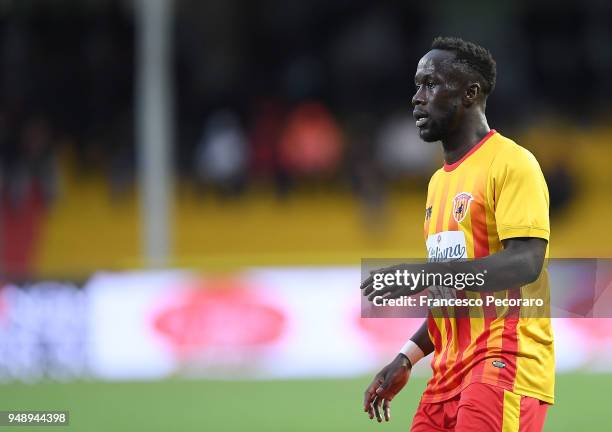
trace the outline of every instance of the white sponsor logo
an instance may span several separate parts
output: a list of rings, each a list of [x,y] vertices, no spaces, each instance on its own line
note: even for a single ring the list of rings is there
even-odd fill
[[[446,261],[467,258],[467,250],[465,236],[463,231],[445,231],[439,233],[433,234],[429,236],[426,242],[429,260],[434,261]]]

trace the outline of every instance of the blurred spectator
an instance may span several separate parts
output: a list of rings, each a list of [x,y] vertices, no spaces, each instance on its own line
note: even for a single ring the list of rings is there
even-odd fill
[[[39,115],[26,117],[23,121],[23,116],[15,113],[9,115],[3,112],[0,116],[0,131],[1,163],[2,180],[0,184],[3,198],[3,205],[17,209],[30,199],[31,194],[36,194],[43,204],[48,204],[57,193],[57,175],[56,156],[49,124],[46,118]]]
[[[202,136],[196,148],[195,165],[195,172],[201,185],[211,185],[223,196],[236,195],[243,190],[246,178],[246,169],[249,155],[246,137],[244,132],[236,115],[230,111],[220,111],[213,114],[206,122]]]
[[[12,113],[14,115],[0,115],[0,146],[2,150],[2,180],[0,194],[0,271],[18,277],[28,277],[31,270],[32,258],[35,254],[38,237],[46,208],[57,191],[57,170],[51,130],[47,120],[44,116],[28,116],[22,121],[22,116]]]
[[[57,195],[57,165],[50,127],[46,118],[39,116],[34,116],[27,120],[22,133],[24,161],[24,166],[29,182],[36,182],[41,191],[45,203],[49,202]]]
[[[401,23],[396,9],[382,3],[375,3],[370,8],[363,10],[356,9],[353,16],[344,25],[334,29],[334,38],[330,41],[331,63],[334,76],[335,91],[344,105],[353,109],[357,107],[363,110],[376,111],[388,103],[397,104],[400,100],[406,87],[402,81],[412,82],[412,70],[407,68],[406,43],[408,39],[403,39]],[[404,103],[409,104],[407,94]]]
[[[442,160],[439,156],[440,152],[438,143],[424,143],[419,137],[411,112],[404,111],[392,115],[383,122],[376,139],[377,145],[376,157],[386,178],[392,180],[406,177],[427,179]]]
[[[568,127],[567,122],[551,111],[544,111],[539,114],[537,127],[532,128],[520,138],[519,143],[532,151],[540,163],[549,191],[551,216],[558,216],[568,207],[575,195],[577,187],[575,179],[576,175],[573,163],[580,148],[578,141],[573,136],[572,130]]]
[[[370,114],[363,112],[350,117],[347,130],[347,150],[346,159],[352,188],[362,205],[362,212],[366,226],[371,230],[376,231],[384,227],[386,194],[384,182],[384,175],[375,157],[375,141],[376,119]]]
[[[538,118],[537,110],[555,103],[555,110],[590,119],[594,112],[609,110],[612,87],[608,79],[612,56],[606,48],[611,32],[612,8],[605,2],[590,0],[582,7],[577,4],[544,2],[494,4],[476,12],[484,27],[465,26],[474,19],[474,12],[448,0],[431,5],[436,14],[422,14],[423,6],[390,3],[319,1],[291,4],[277,0],[254,3],[232,0],[218,2],[176,1],[174,42],[177,101],[177,141],[173,143],[180,165],[179,173],[202,185],[212,185],[226,195],[242,191],[250,179],[264,180],[272,178],[278,192],[285,193],[293,182],[321,181],[338,183],[341,166],[347,168],[358,196],[376,208],[385,180],[426,179],[437,165],[438,146],[419,143],[409,112],[393,114],[376,134],[371,125],[361,130],[352,119],[344,132],[334,117],[343,119],[356,111],[375,116],[409,107],[415,63],[437,33],[457,34],[484,43],[498,60],[500,75],[491,105],[490,122],[498,128],[528,125],[528,120]],[[130,2],[120,0],[41,2],[26,0],[4,4],[0,24],[0,106],[5,107],[1,177],[16,204],[29,174],[53,179],[54,139],[69,143],[70,151],[78,155],[77,171],[83,175],[104,173],[115,197],[130,189],[134,176],[133,104],[135,47],[134,10]],[[551,193],[557,196],[552,206],[571,200],[571,169],[553,168]],[[26,134],[31,143],[49,141],[24,160],[19,135]],[[587,90],[557,91],[581,79],[586,83]],[[52,197],[55,182],[43,182],[45,199]],[[32,125],[31,112],[39,113],[47,126]],[[225,120],[219,120],[219,106],[234,110]],[[495,16],[505,16],[504,28],[490,24]],[[350,134],[351,149],[344,153],[344,134]],[[249,126],[248,143],[237,116]],[[285,105],[298,104],[286,118]],[[254,100],[266,101],[249,113]],[[530,93],[529,105],[517,89]],[[495,40],[481,40],[492,33]],[[569,50],[576,55],[559,55]],[[206,131],[201,131],[203,117]]]
[[[256,178],[260,180],[266,180],[273,179],[278,193],[282,196],[287,190],[288,186],[286,176],[282,170],[279,158],[279,149],[281,136],[285,125],[285,113],[281,103],[275,100],[270,99],[256,105],[255,109],[252,115],[253,119],[250,134],[250,138],[252,149],[252,168]]]
[[[545,176],[549,190],[550,200],[550,211],[552,216],[555,216],[563,211],[571,201],[575,194],[575,188],[573,176],[569,169],[568,165],[561,160],[557,160],[555,164],[545,172]]]
[[[342,156],[343,139],[341,130],[331,114],[323,104],[316,102],[306,102],[297,106],[289,116],[286,128],[280,143],[280,158],[283,169],[293,178],[308,179],[316,179],[329,178],[338,167]]]

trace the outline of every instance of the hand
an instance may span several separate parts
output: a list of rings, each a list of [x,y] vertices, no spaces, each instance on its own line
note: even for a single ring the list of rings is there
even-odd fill
[[[382,422],[382,418],[380,413],[381,403],[385,421],[390,421],[390,403],[395,396],[401,391],[408,381],[412,367],[408,358],[401,354],[398,354],[395,359],[381,370],[374,378],[372,382],[365,391],[364,398],[364,411],[369,414],[370,419],[376,417],[378,422]]]
[[[367,297],[371,301],[374,295],[378,295],[379,290],[374,290],[374,276],[377,274],[385,274],[389,273],[393,274],[397,270],[401,270],[403,266],[399,265],[395,265],[370,271],[370,276],[363,281],[360,287],[363,295]]]
[[[391,274],[395,275],[399,271],[401,275],[405,272],[417,274],[421,272],[421,268],[412,268],[408,265],[402,264],[371,271],[370,276],[363,281],[360,287],[363,295],[367,297],[368,301],[373,301],[375,297],[379,296],[388,299],[401,297],[405,295],[415,295],[427,288],[424,284],[420,283],[416,286],[412,285],[413,279],[409,278],[407,279],[400,276],[399,281],[406,281],[408,285],[385,284],[381,289],[374,289],[374,276],[377,274]]]

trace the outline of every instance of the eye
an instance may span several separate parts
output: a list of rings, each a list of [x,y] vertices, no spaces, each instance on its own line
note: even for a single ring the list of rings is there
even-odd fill
[[[435,83],[433,81],[429,80],[428,82],[427,80],[426,86],[431,89],[435,86]]]

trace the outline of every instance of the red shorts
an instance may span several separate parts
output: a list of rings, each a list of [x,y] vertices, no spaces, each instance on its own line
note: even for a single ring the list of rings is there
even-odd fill
[[[420,403],[412,423],[411,432],[429,432],[433,431],[456,432],[539,432],[543,430],[548,404],[537,399],[519,395],[492,385],[480,383],[472,383],[459,394],[453,398],[439,403]]]

